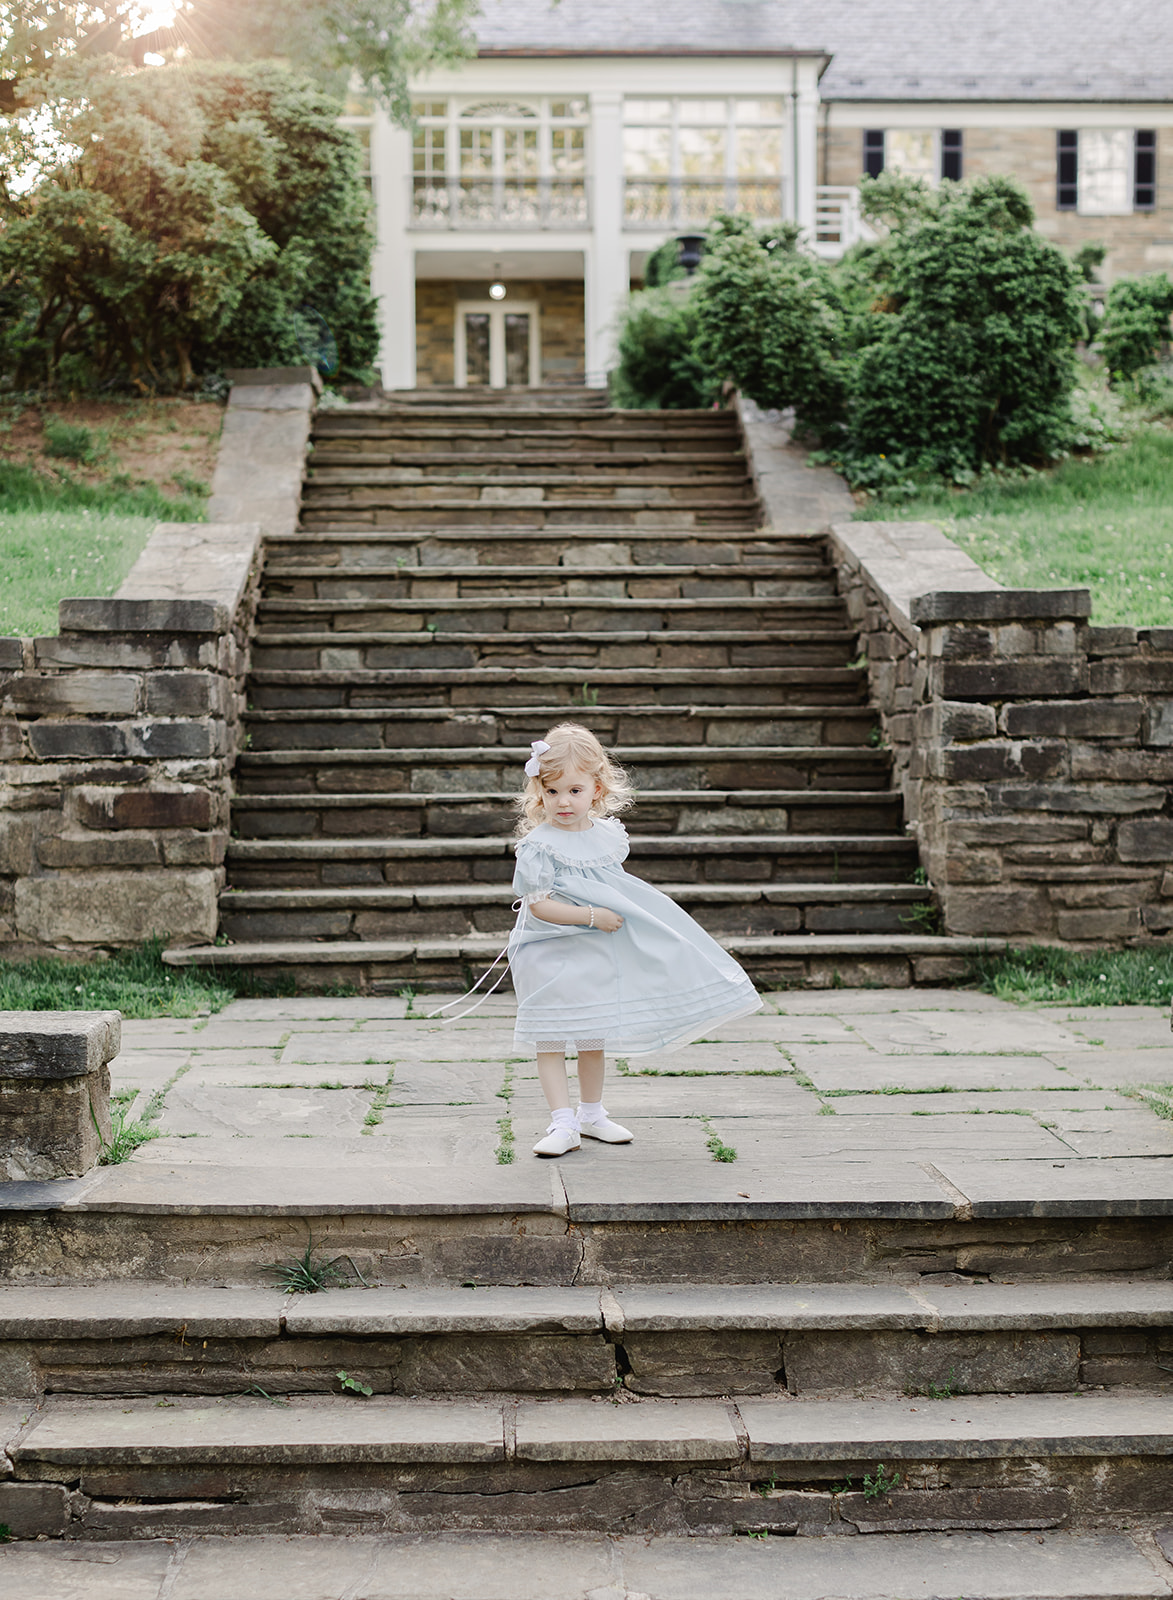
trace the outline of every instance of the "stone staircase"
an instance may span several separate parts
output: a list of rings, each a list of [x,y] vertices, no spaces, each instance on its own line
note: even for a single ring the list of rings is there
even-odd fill
[[[153,1279],[118,1279],[120,1244],[141,1246],[152,1228],[124,1204],[121,1219],[106,1218],[105,1251],[59,1268],[57,1287],[0,1286],[0,1347],[10,1398],[0,1404],[8,1473],[0,1484],[0,1510],[18,1535],[93,1540],[172,1538],[211,1533],[583,1533],[808,1535],[1158,1527],[1168,1515],[1173,1407],[1168,1378],[1173,1302],[1168,1281],[1064,1281],[1093,1259],[1069,1223],[1065,1250],[1032,1261],[1057,1276],[999,1283],[1015,1252],[1007,1223],[983,1229],[992,1278],[937,1283],[917,1275],[914,1243],[947,1256],[949,1227],[903,1224],[904,1249],[872,1257],[870,1280],[779,1283],[792,1226],[753,1243],[736,1222],[628,1222],[622,1247],[640,1255],[641,1283],[613,1257],[605,1285],[559,1286],[551,1257],[527,1288],[476,1282],[341,1289],[310,1297],[207,1281],[179,1281],[176,1265]],[[389,1223],[455,1264],[479,1221],[482,1248],[500,1222],[483,1181],[477,1219],[422,1204],[409,1216],[308,1217],[337,1248],[346,1233],[367,1273]],[[219,1216],[235,1242],[235,1273],[259,1279],[280,1227],[276,1211]],[[682,1282],[713,1263],[713,1233],[732,1230],[731,1269],[752,1249],[766,1283]],[[861,1244],[869,1230],[827,1209],[808,1241],[833,1250],[832,1229]],[[196,1246],[190,1209],[169,1219],[181,1256]],[[894,1238],[880,1204],[870,1225]],[[22,1264],[39,1264],[46,1239]]]
[[[248,747],[240,757],[218,949],[171,952],[174,961],[286,967],[306,986],[453,986],[498,952],[510,922],[512,802],[529,742],[564,717],[587,723],[629,769],[640,796],[628,820],[632,867],[681,901],[762,983],[944,982],[964,974],[969,943],[932,936],[931,890],[918,881],[915,844],[904,832],[890,765],[823,538],[764,534],[735,414],[724,412],[613,413],[596,393],[572,391],[534,397],[404,396],[374,407],[319,414],[298,533],[269,541],[249,686]]]

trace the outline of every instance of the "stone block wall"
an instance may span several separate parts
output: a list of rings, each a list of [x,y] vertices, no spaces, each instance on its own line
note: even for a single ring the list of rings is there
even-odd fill
[[[228,833],[231,772],[241,740],[249,645],[259,593],[263,533],[287,534],[296,524],[306,443],[320,381],[308,368],[235,374],[206,524],[159,524],[116,597],[62,600],[57,636],[0,640],[0,953],[13,956],[53,950],[88,951],[136,945],[152,935],[201,943],[215,939]]]
[[[923,864],[938,895],[947,932],[1081,945],[1164,939],[1173,929],[1173,629],[1093,626],[1088,590],[1001,590],[931,524],[837,523],[832,536],[842,590],[868,659],[870,681]]]
[[[228,832],[230,772],[239,741],[249,636],[259,588],[259,527],[246,531],[250,558],[238,603],[232,607],[209,600],[63,600],[59,636],[0,642],[0,792],[0,942],[28,950],[126,946],[155,935],[207,941],[214,938]]]
[[[1016,126],[1010,121],[999,127],[966,127],[965,106],[940,107],[940,126],[963,129],[964,177],[1004,173],[1020,180],[1034,203],[1038,230],[1068,253],[1091,239],[1104,242],[1110,248],[1103,272],[1107,282],[1119,277],[1173,269],[1173,189],[1166,176],[1173,170],[1173,128],[1157,128],[1157,207],[1152,211],[1134,212],[1119,216],[1084,216],[1056,208],[1056,133],[1059,127],[1078,127],[1079,113],[1057,112],[1052,127]],[[823,132],[824,148],[820,153],[820,181],[835,185],[857,185],[863,168],[862,127],[836,125],[832,109],[830,126]],[[875,126],[901,126],[898,106],[877,114]],[[1138,126],[1147,126],[1141,114],[1132,118]]]
[[[542,384],[582,384],[585,380],[585,332],[584,283],[580,280],[507,280],[506,309],[511,301],[537,301],[539,308]],[[458,300],[488,300],[488,283],[422,280],[416,286],[417,385],[422,388],[453,385],[454,379],[455,310]]]

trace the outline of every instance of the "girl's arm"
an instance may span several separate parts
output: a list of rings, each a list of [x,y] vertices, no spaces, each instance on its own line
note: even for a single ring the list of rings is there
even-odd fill
[[[591,926],[593,913],[593,927],[608,932],[616,932],[623,924],[623,918],[605,907],[580,906],[550,899],[545,899],[529,905],[529,911],[540,919],[557,925],[574,926]]]

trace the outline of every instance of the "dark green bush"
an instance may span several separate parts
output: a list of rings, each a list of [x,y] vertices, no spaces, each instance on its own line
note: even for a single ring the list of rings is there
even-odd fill
[[[1073,346],[1082,329],[1082,304],[1072,263],[1032,229],[1033,214],[1025,194],[1009,179],[989,179],[940,191],[934,209],[891,238],[883,258],[882,293],[855,326],[858,355],[852,366],[846,436],[854,457],[902,455],[915,471],[965,475],[990,464],[1046,461],[1062,448],[1070,432],[1070,397],[1074,384]]]
[[[663,287],[632,293],[618,340],[618,365],[611,378],[612,401],[618,407],[628,409],[691,409],[711,405],[720,387],[707,372],[696,352],[696,308],[691,295],[686,291]]]
[[[1113,285],[1107,297],[1104,319],[1099,332],[1104,358],[1114,381],[1128,378],[1155,362],[1160,348],[1170,338],[1170,316],[1173,311],[1173,283],[1166,274],[1157,273],[1145,277],[1122,279]]]

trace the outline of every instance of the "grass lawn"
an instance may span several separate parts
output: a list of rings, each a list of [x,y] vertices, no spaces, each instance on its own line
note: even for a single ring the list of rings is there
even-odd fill
[[[1050,472],[1004,482],[995,480],[967,490],[931,489],[913,499],[894,502],[878,497],[856,515],[865,520],[920,520],[937,522],[996,581],[1011,588],[1088,587],[1092,591],[1093,621],[1096,625],[1173,626],[1173,432],[1151,425],[1103,456],[1067,460]]]
[[[137,949],[120,951],[105,959],[75,962],[49,957],[20,962],[0,962],[0,1010],[119,1010],[125,1018],[188,1017],[219,1010],[231,1000],[243,995],[286,995],[295,992],[293,980],[284,974],[270,978],[242,969],[169,968],[161,961],[162,940],[154,939]]]
[[[75,405],[37,406],[14,403],[0,410],[0,636],[56,634],[58,601],[63,597],[106,596],[118,589],[157,521],[202,521],[222,412],[218,406],[191,402],[87,402]]]
[[[973,976],[980,988],[1005,1000],[1026,1003],[1064,1003],[1077,1006],[1143,1004],[1169,1007],[1173,991],[1173,950],[1146,948],[1081,952],[1046,946],[1011,948],[1002,954],[977,957],[973,964]]]

